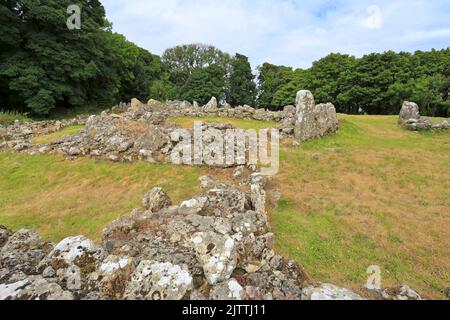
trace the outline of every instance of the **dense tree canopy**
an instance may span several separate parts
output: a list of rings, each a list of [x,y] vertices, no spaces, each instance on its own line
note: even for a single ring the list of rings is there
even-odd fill
[[[310,69],[304,70],[287,71],[281,76],[277,76],[275,71],[284,68],[280,67],[263,65],[260,69],[259,84],[261,105],[266,105],[268,101],[267,97],[273,97],[269,107],[281,107],[295,102],[295,94],[300,88],[311,90],[319,102],[333,102],[341,113],[354,113],[365,112],[369,114],[398,114],[403,101],[408,100],[414,101],[419,104],[424,115],[435,116],[450,116],[450,102],[449,98],[450,86],[449,68],[450,64],[450,49],[440,50],[433,50],[429,52],[403,53],[387,52],[367,55],[359,59],[348,55],[332,54],[314,63]],[[275,83],[276,76],[279,80]],[[270,92],[266,97],[266,92]]]
[[[256,94],[256,85],[254,81],[254,76],[252,72],[251,66],[246,56],[240,54],[236,54],[231,63],[231,71],[229,83],[229,94],[228,99],[231,104],[235,106],[240,105],[248,105],[252,106],[255,104]]]
[[[41,115],[48,114],[57,107],[70,108],[78,108],[88,106],[110,106],[115,102],[135,96],[143,99],[148,97],[153,82],[161,77],[163,70],[159,57],[153,55],[129,42],[122,36],[112,33],[109,22],[105,18],[104,8],[98,0],[88,0],[78,1],[82,10],[80,30],[69,30],[66,25],[68,6],[72,4],[72,0],[22,1],[1,0],[0,5],[0,108],[13,108],[20,111],[26,111]]]

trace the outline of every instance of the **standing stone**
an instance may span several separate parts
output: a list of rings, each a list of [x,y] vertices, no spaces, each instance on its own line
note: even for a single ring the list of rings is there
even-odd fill
[[[405,101],[402,107],[399,118],[398,122],[401,126],[412,120],[415,121],[419,121],[421,117],[420,116],[419,108],[417,104],[413,102],[411,102]]]
[[[339,127],[339,123],[334,105],[330,103],[317,105],[315,103],[314,98],[311,92],[306,90],[302,90],[297,93],[296,104],[296,113],[295,136],[297,140],[304,141],[315,138],[320,138],[327,134],[335,133]]]
[[[204,107],[206,112],[216,112],[218,110],[218,106],[217,99],[214,97],[212,97],[210,101]]]

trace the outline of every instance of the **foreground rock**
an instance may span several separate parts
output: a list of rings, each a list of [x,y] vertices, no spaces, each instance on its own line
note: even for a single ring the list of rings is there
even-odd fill
[[[335,133],[339,128],[339,123],[334,105],[330,103],[316,105],[312,94],[310,91],[302,90],[297,93],[296,103],[297,105],[295,129],[295,138],[302,142],[310,139],[323,137],[325,135]]]
[[[446,130],[450,129],[450,122],[445,121],[438,123],[434,123],[429,120],[425,118],[421,117],[419,107],[416,103],[406,101],[403,105],[399,117],[398,124],[407,130],[413,131],[434,130]]]

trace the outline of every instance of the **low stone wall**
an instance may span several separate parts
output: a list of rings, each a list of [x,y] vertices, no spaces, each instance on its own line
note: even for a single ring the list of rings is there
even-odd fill
[[[398,124],[407,130],[413,131],[436,130],[450,130],[450,123],[447,121],[436,123],[431,121],[427,118],[421,117],[419,107],[416,103],[406,101],[403,105],[399,117]]]

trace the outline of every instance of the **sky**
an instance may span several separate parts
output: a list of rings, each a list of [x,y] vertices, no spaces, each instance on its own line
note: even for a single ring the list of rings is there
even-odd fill
[[[106,10],[107,17],[113,24],[113,30],[124,35],[131,41],[155,54],[161,55],[165,49],[181,44],[198,43],[211,44],[231,54],[240,53],[248,56],[254,68],[265,62],[297,68],[309,68],[313,62],[333,52],[354,55],[358,57],[374,52],[383,52],[388,50],[413,52],[419,50],[441,49],[450,47],[450,0],[444,0],[333,0],[101,0]]]

